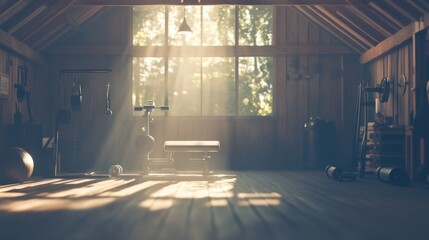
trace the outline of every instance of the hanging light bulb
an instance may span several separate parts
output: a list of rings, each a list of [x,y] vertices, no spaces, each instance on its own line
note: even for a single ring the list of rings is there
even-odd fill
[[[186,18],[184,18],[180,26],[179,25],[178,33],[192,33],[192,31],[186,20]]]
[[[183,33],[187,34],[188,33],[192,33],[192,31],[186,20],[186,9],[184,6],[184,17],[182,22],[180,26],[179,25],[178,33]]]

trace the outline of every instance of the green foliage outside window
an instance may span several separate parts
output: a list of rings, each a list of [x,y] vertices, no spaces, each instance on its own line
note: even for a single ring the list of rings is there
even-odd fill
[[[270,57],[240,57],[239,62],[239,115],[243,115],[252,116],[252,115],[265,116],[272,115],[273,97],[272,70],[271,72],[273,59]]]
[[[235,27],[235,6],[203,6],[203,23],[202,34],[203,36],[202,45],[207,46],[233,46],[235,43],[235,37],[234,33]]]
[[[167,54],[163,57],[133,57],[133,105],[143,105],[147,100],[154,99],[157,104],[164,104],[165,97],[171,107],[169,114],[173,116],[268,116],[273,114],[273,76],[272,71],[273,57],[263,57],[259,56],[243,57],[237,55],[233,57],[209,56],[195,57],[172,57]],[[166,47],[165,42],[170,46],[194,46],[202,48],[206,46],[225,46],[243,45],[252,48],[272,44],[273,34],[273,7],[259,6],[186,6],[186,10],[183,6],[145,6],[133,8],[133,45],[138,46],[157,46]],[[193,32],[192,36],[184,36],[177,33],[177,29],[185,16]],[[235,26],[237,16],[239,26]],[[237,32],[239,42],[235,42]],[[221,47],[218,54],[222,54]]]
[[[201,6],[185,6],[187,7],[179,6],[171,6],[167,8],[169,13],[168,19],[169,23],[168,24],[169,28],[168,33],[168,44],[172,46],[179,46],[184,45],[199,46],[201,43],[201,30],[200,26],[201,20]],[[178,34],[177,31],[185,16],[188,24],[192,30],[192,34],[188,35]]]
[[[273,31],[273,24],[272,7],[262,6],[240,6],[239,9],[239,45],[259,46],[268,45],[272,45]]]
[[[169,58],[168,85],[168,96],[169,104],[172,106],[169,111],[169,114],[175,116],[199,116],[201,111],[201,74],[200,70],[201,62],[201,58]]]
[[[214,58],[203,58],[202,67],[202,106],[202,114],[212,116],[231,116],[235,115],[235,73],[234,64],[235,58],[229,57],[218,57]]]
[[[161,6],[148,6],[144,7],[133,7],[133,24],[132,28],[133,40],[133,45],[138,46],[160,46],[164,44],[165,34],[165,7]]]
[[[163,58],[159,58],[149,57],[142,58],[135,57],[133,60],[132,83],[132,102],[133,106],[143,106],[147,100],[155,100],[155,103],[164,103],[165,81],[165,76],[164,72],[165,66],[165,62]]]

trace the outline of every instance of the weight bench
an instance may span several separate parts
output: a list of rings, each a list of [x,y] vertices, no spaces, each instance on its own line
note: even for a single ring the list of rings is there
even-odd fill
[[[164,141],[164,151],[168,153],[168,157],[171,162],[173,161],[173,152],[199,153],[203,153],[202,157],[198,158],[194,158],[188,159],[194,161],[201,161],[204,165],[203,173],[208,174],[209,172],[208,159],[210,159],[209,153],[219,152],[220,148],[220,141]]]

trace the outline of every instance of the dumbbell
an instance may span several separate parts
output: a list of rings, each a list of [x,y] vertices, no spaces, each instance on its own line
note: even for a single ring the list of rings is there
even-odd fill
[[[352,181],[356,180],[357,174],[353,172],[348,172],[331,164],[332,165],[328,165],[325,169],[325,174],[329,177],[334,179],[338,181]]]
[[[381,181],[387,183],[389,183],[396,186],[406,186],[410,184],[410,180],[408,175],[404,168],[398,167],[378,167],[376,171],[377,178]]]
[[[325,169],[325,173],[327,176],[336,180],[338,180],[338,179],[342,172],[342,169],[338,168],[334,165],[328,165]]]
[[[123,173],[123,169],[121,165],[112,165],[109,169],[109,175],[112,177],[117,177]]]

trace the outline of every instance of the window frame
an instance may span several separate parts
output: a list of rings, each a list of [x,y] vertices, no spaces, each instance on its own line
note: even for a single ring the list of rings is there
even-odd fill
[[[280,49],[276,45],[276,37],[275,24],[276,20],[275,7],[271,5],[272,11],[272,34],[271,45],[239,45],[239,21],[238,16],[239,6],[235,6],[235,25],[234,29],[235,41],[234,45],[214,46],[208,46],[202,45],[202,39],[199,46],[193,45],[185,45],[181,46],[175,45],[168,45],[168,35],[169,29],[168,22],[169,14],[168,6],[165,6],[165,37],[163,46],[139,46],[133,45],[133,33],[131,30],[129,42],[131,50],[131,62],[136,57],[159,57],[164,58],[165,66],[165,83],[164,104],[168,104],[168,86],[169,82],[168,69],[169,68],[168,59],[180,57],[198,57],[202,59],[206,57],[231,57],[235,58],[234,73],[235,71],[235,113],[232,115],[203,115],[202,108],[199,115],[188,115],[184,116],[170,115],[171,117],[186,118],[245,118],[249,119],[274,118],[277,116],[276,91],[276,73],[275,68],[276,56]],[[270,115],[263,116],[259,115],[240,115],[239,106],[239,66],[238,62],[240,57],[271,57],[273,62],[271,71],[272,81],[272,111]],[[132,22],[133,7],[132,6],[130,12],[131,18],[130,24],[132,29],[133,20]],[[134,116],[140,116],[143,114],[132,110]],[[164,111],[164,116],[169,116],[168,111]],[[201,101],[203,100],[203,96],[201,96]]]

